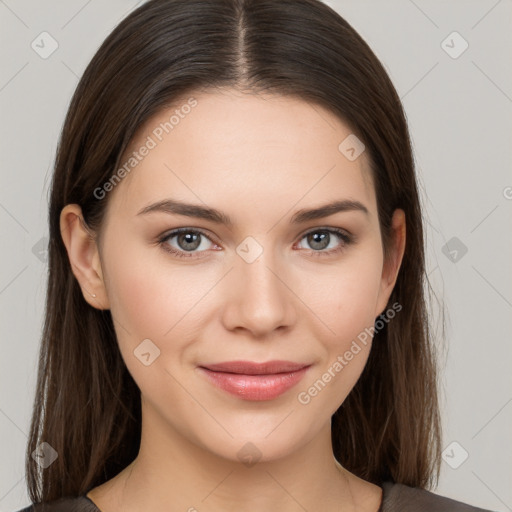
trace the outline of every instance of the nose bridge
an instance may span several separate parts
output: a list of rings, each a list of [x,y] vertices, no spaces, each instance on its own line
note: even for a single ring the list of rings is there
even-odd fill
[[[260,336],[271,332],[279,327],[289,326],[295,319],[295,310],[290,290],[285,285],[286,279],[278,269],[283,267],[276,262],[273,251],[270,246],[266,247],[254,239],[249,237],[237,246],[237,257],[231,277],[230,287],[233,287],[230,303],[227,308],[225,320],[229,328],[243,327],[249,330],[255,335]]]

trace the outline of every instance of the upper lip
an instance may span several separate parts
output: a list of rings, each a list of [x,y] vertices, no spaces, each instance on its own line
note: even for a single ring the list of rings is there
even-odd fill
[[[251,375],[258,375],[282,373],[288,373],[302,369],[310,365],[306,363],[298,363],[290,361],[278,360],[274,360],[272,361],[264,362],[260,363],[248,361],[233,361],[202,365],[200,366],[212,371]]]

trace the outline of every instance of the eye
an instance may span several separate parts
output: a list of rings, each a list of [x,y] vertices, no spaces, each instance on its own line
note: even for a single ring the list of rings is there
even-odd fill
[[[343,250],[354,241],[353,236],[342,230],[334,228],[318,228],[307,233],[301,238],[301,242],[305,240],[311,249],[310,248],[310,253],[316,256],[325,256],[337,253]]]
[[[193,257],[197,258],[204,257],[213,244],[217,251],[219,246],[214,243],[203,231],[190,228],[179,228],[163,235],[158,241],[164,250],[178,257]],[[310,246],[310,249],[303,247],[298,247],[306,250],[311,254],[315,256],[328,256],[343,251],[347,246],[355,241],[353,236],[343,230],[335,228],[318,228],[303,235],[299,242],[299,246],[303,240]]]
[[[164,236],[159,239],[159,243],[162,245],[163,249],[170,253],[179,257],[198,257],[197,253],[204,253],[209,249],[208,245],[213,243],[207,235],[201,231],[189,228],[180,228],[164,235]],[[175,239],[174,244],[170,243]]]

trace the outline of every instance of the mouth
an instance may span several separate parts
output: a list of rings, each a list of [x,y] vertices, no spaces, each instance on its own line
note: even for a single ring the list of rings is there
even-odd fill
[[[205,376],[210,383],[234,396],[245,400],[256,401],[272,400],[294,387],[304,376],[311,365],[307,364],[288,361],[272,361],[261,363],[245,361],[231,361],[227,362],[199,366],[198,370]]]

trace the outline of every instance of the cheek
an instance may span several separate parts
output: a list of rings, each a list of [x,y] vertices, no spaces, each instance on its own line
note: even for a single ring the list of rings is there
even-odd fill
[[[320,423],[335,412],[345,400],[360,377],[368,358],[372,343],[371,328],[374,324],[375,305],[379,287],[379,276],[374,264],[366,265],[360,261],[355,265],[347,265],[345,272],[340,272],[318,279],[308,288],[304,287],[304,293],[308,293],[308,301],[313,304],[311,308],[321,321],[315,336],[322,346],[317,352],[323,354],[321,362],[312,374],[303,383],[298,391],[297,400],[306,413]]]
[[[194,277],[192,272],[184,272],[180,269],[165,264],[165,257],[162,250],[156,247],[147,247],[142,243],[121,243],[121,237],[114,236],[111,240],[110,247],[105,252],[107,264],[107,288],[113,316],[126,327],[126,331],[138,333],[144,336],[162,337],[185,313],[189,304],[198,292],[199,279]],[[116,247],[123,247],[122,251]]]
[[[306,272],[297,278],[295,282],[300,283],[299,296],[324,326],[324,332],[331,335],[323,338],[331,340],[331,344],[341,344],[355,336],[366,327],[373,325],[375,318],[375,311],[380,289],[381,263],[378,254],[371,251],[361,252],[341,261],[339,265],[321,268],[316,273]]]
[[[315,337],[321,344],[322,361],[311,376],[302,385],[297,396],[298,402],[314,415],[318,415],[318,422],[327,415],[333,414],[344,401],[358,380],[368,359],[372,342],[371,329],[375,320],[375,309],[380,287],[381,261],[377,243],[374,247],[347,258],[334,267],[324,267],[313,276],[309,272],[298,280],[301,284],[301,297],[319,320]]]
[[[109,260],[107,287],[116,334],[121,355],[129,371],[146,399],[161,396],[163,390],[172,390],[177,401],[186,399],[171,376],[176,374],[176,369],[186,364],[187,348],[197,333],[197,312],[200,298],[205,295],[212,284],[209,279],[201,279],[191,266],[188,270],[165,265],[165,259],[156,251],[141,250],[124,244],[122,252],[111,251]],[[140,357],[149,350],[151,363],[146,366]],[[153,361],[154,353],[159,355]]]
[[[145,339],[150,339],[167,359],[179,365],[184,350],[193,340],[201,326],[201,309],[205,298],[218,279],[216,272],[199,272],[198,267],[173,265],[166,261],[166,255],[157,248],[150,250],[136,245],[124,244],[123,251],[116,251],[115,247],[121,247],[114,239],[107,260],[107,289],[115,328],[121,351],[129,368],[134,349]]]

